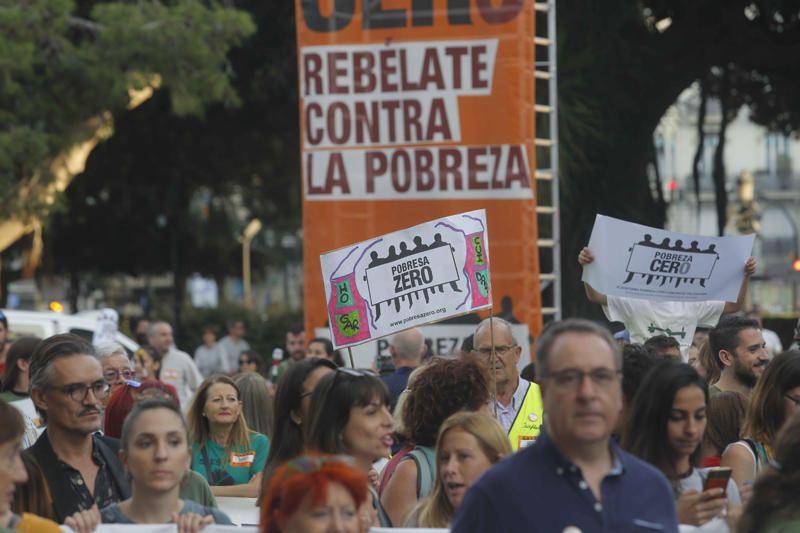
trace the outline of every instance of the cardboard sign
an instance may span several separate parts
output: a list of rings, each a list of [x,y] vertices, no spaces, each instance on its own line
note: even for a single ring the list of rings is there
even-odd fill
[[[333,343],[337,348],[355,345],[422,324],[433,322],[491,306],[491,294],[488,241],[485,211],[480,210],[439,219],[349,246],[320,256],[321,269],[326,290],[329,321]]]
[[[736,301],[744,275],[744,265],[752,250],[755,235],[728,237],[712,237],[683,234],[631,223],[598,214],[588,246],[595,257],[595,261],[584,268],[583,280],[600,292],[611,295],[643,299],[669,301]]]
[[[535,2],[467,0],[461,2],[338,0],[295,0],[298,50],[298,85],[303,213],[304,305],[306,331],[325,326],[328,316],[322,294],[330,295],[315,259],[328,251],[453,213],[485,209],[489,220],[488,232],[503,236],[493,245],[492,297],[537,335],[541,328],[539,269],[535,191],[535,19]],[[381,284],[384,294],[374,293],[378,269],[368,272],[369,288],[358,280],[362,298],[394,302],[395,291]],[[420,281],[407,276],[403,296],[414,297]],[[351,325],[367,309],[354,304],[347,319]]]

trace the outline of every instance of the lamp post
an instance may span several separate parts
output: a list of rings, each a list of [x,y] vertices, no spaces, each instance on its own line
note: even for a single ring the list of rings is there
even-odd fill
[[[262,227],[262,222],[258,219],[253,219],[247,225],[243,231],[241,240],[242,242],[242,256],[244,305],[248,309],[252,309],[253,304],[252,297],[250,249],[252,240]]]

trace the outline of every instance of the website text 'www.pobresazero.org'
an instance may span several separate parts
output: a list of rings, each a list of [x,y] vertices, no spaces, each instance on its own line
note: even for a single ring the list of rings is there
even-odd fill
[[[425,318],[433,315],[446,313],[446,307],[438,309],[415,315],[407,317],[400,321],[395,322],[390,325],[392,327],[400,326],[412,321]]]

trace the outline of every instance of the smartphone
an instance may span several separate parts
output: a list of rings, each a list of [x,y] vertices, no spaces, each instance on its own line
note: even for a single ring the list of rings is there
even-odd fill
[[[732,471],[730,467],[715,467],[717,468],[712,468],[707,471],[707,476],[704,483],[703,491],[705,491],[716,488],[722,488],[724,497]]]

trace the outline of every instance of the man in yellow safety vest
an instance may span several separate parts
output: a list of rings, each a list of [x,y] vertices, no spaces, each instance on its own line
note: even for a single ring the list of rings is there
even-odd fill
[[[474,334],[474,351],[485,363],[490,364],[493,340],[495,353],[494,376],[496,383],[496,402],[491,402],[489,408],[497,414],[497,419],[508,433],[511,444],[514,451],[533,443],[537,437],[543,420],[543,412],[541,392],[539,386],[520,377],[518,367],[522,349],[512,334],[511,324],[501,318],[493,317],[480,323]]]

